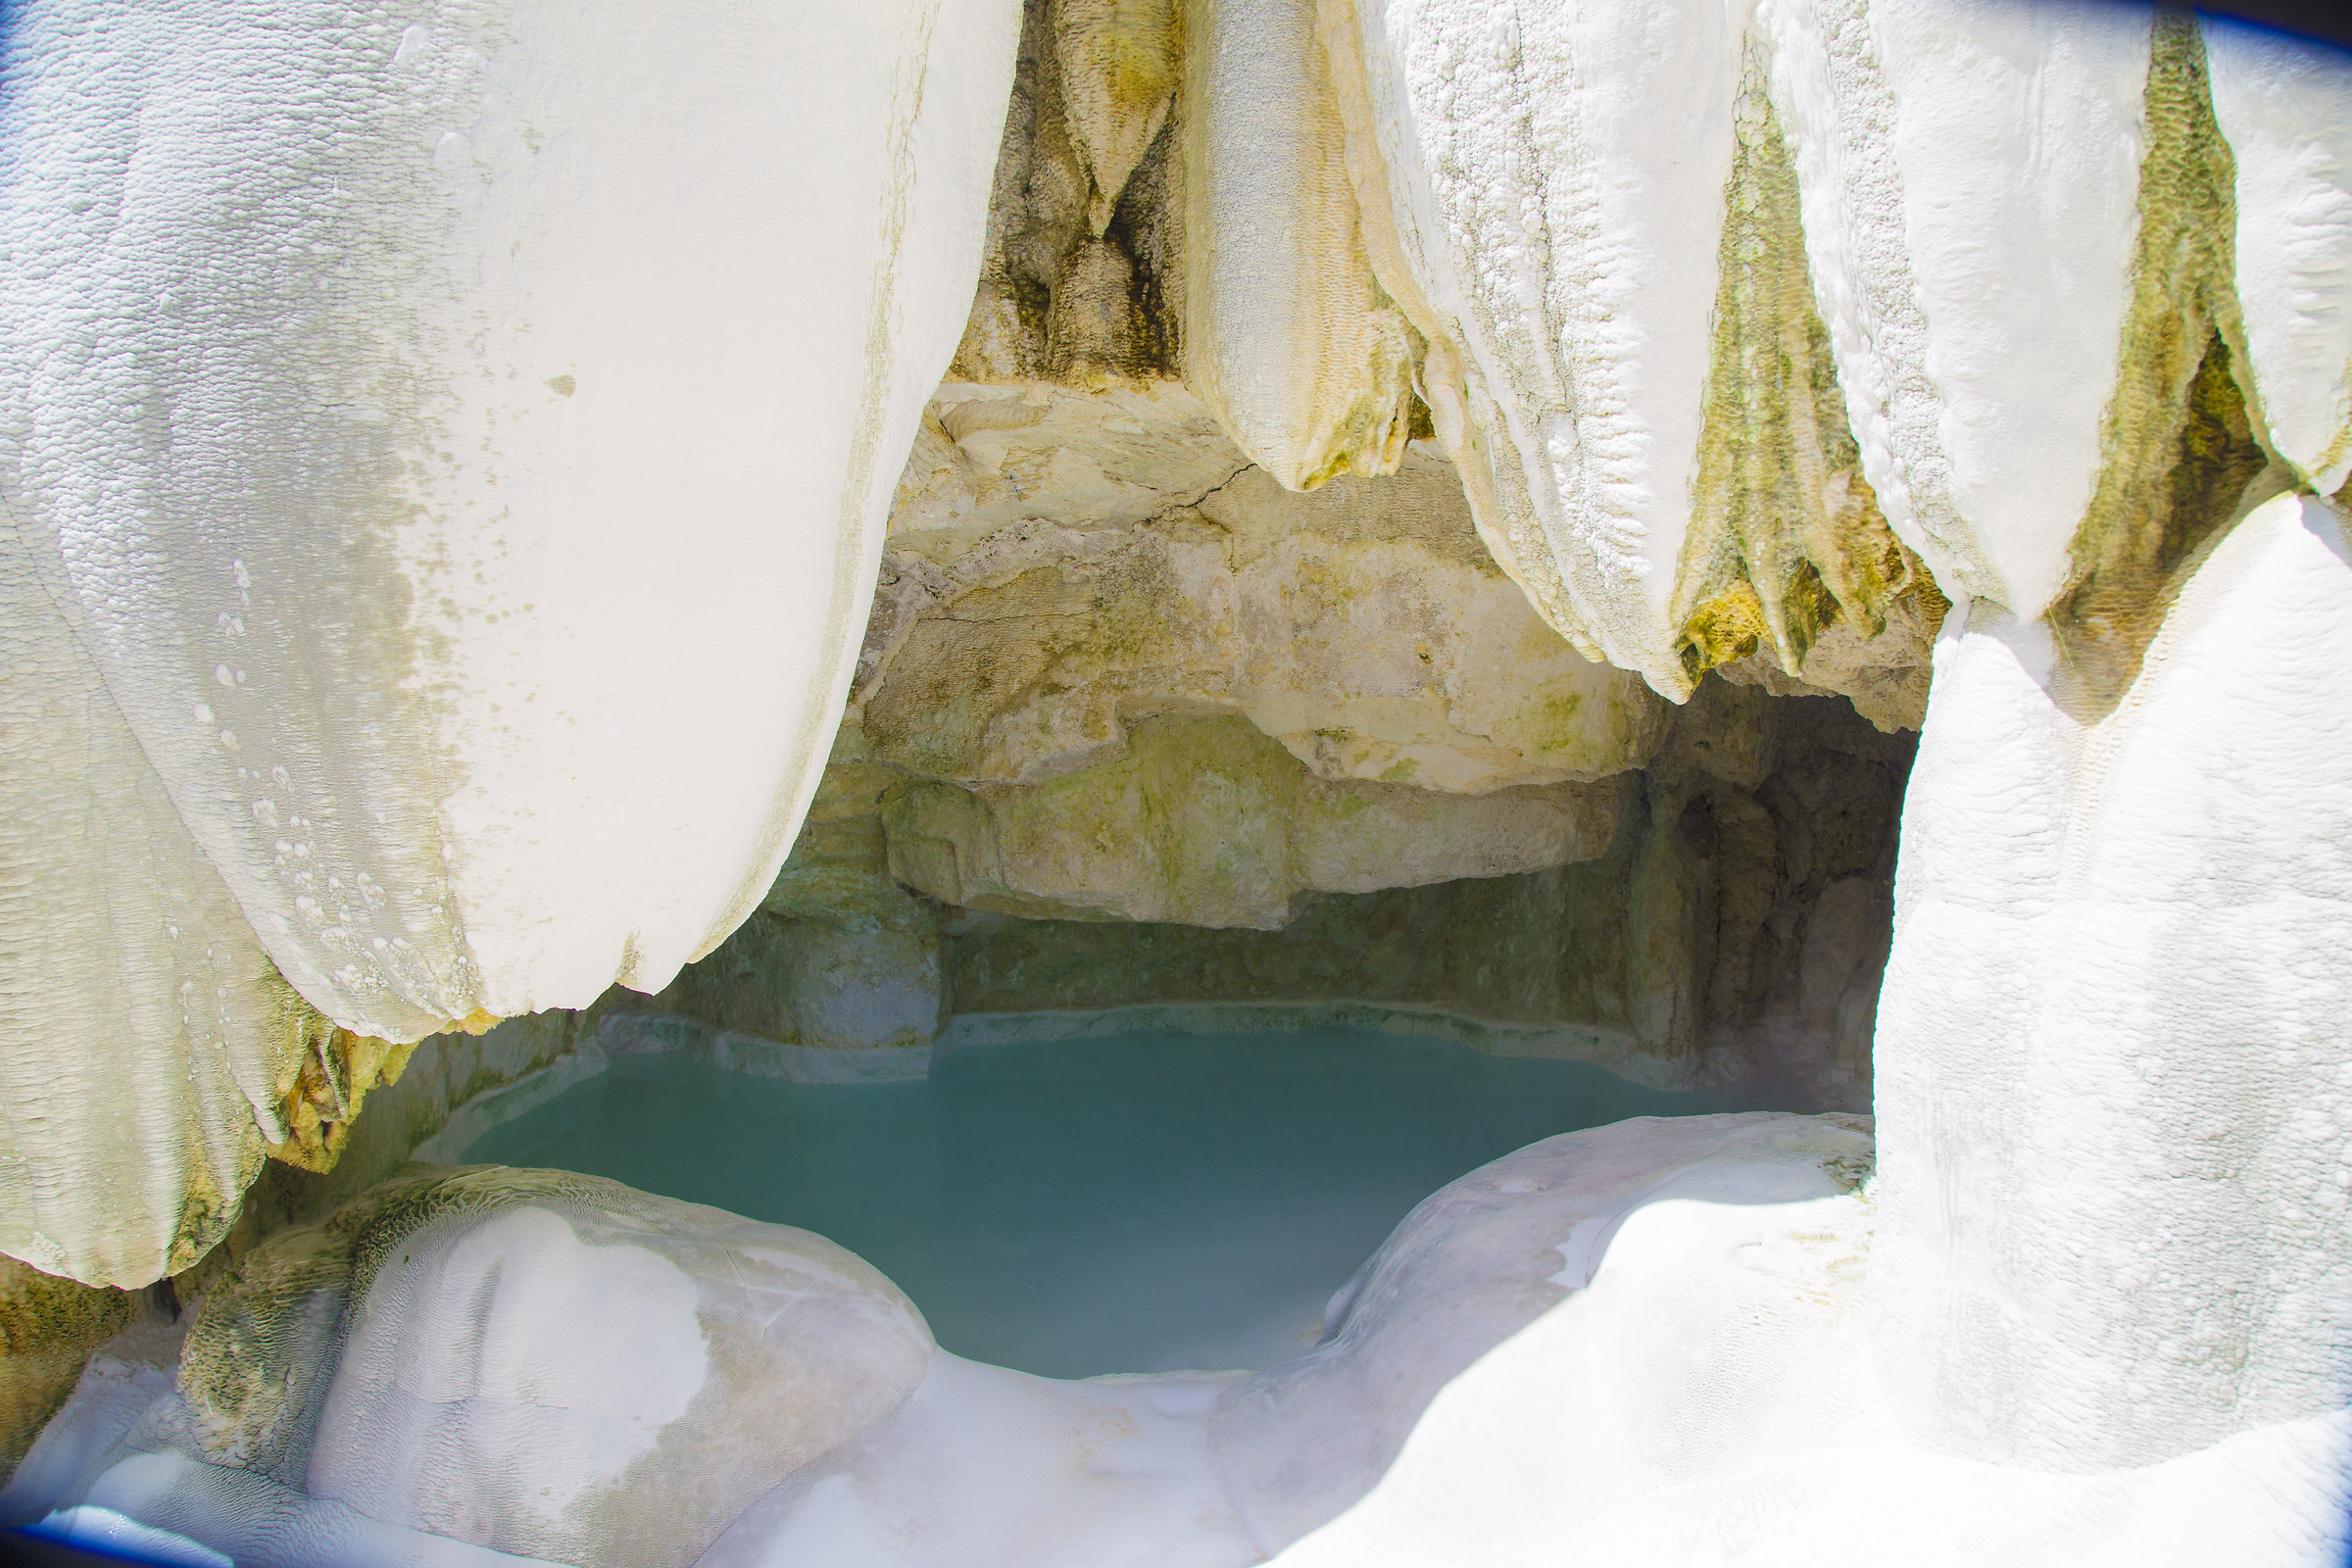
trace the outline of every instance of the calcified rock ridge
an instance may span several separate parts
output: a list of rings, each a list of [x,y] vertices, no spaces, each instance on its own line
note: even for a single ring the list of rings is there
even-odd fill
[[[0,1505],[271,1560],[1017,1563],[2337,1562],[2344,1547],[2352,1347],[2352,65],[2317,47],[2138,9],[1840,0],[1501,8],[1487,0],[958,0],[882,8],[192,5],[171,12],[36,0],[6,17],[0,383],[8,988],[0,1063],[1,1437],[12,1459],[74,1387]],[[664,1030],[751,1069],[846,1078],[916,1071],[943,1028],[1155,1009],[1295,1017],[1377,1008],[1498,1048],[1586,1057],[1657,1083],[1774,1082],[1813,1113],[1623,1124],[1535,1145],[1432,1197],[1334,1303],[1322,1346],[1255,1375],[1062,1385],[948,1356],[889,1281],[817,1237],[550,1172],[392,1171],[490,1090]]]

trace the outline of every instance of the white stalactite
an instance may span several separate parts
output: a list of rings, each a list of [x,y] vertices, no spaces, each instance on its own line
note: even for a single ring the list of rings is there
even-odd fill
[[[2041,614],[2067,580],[2068,547],[2090,501],[2101,462],[2101,422],[2116,376],[2135,224],[2151,11],[2132,6],[2061,6],[1995,0],[1764,0],[1758,19],[1772,46],[1774,95],[1795,161],[1817,301],[1830,332],[1865,471],[1892,529],[1933,566],[1945,592],[1992,599],[2027,619]]]
[[[2255,376],[2274,446],[2316,490],[2332,495],[2352,474],[2352,74],[2342,63],[2279,35],[2237,24],[2208,21],[2203,27],[2216,119],[2236,163],[2236,281]]]
[[[194,1250],[173,1244],[191,1229],[211,1240],[262,1164],[265,1135],[282,1141],[276,1099],[299,1062],[287,1005],[297,1006],[211,865],[189,837],[67,619],[59,613],[15,529],[0,521],[0,944],[9,965],[0,1013],[0,1250],[51,1273],[134,1285],[194,1261]]]
[[[587,1004],[615,979],[652,990],[733,929],[774,877],[826,755],[862,627],[898,465],[967,315],[1019,16],[1011,0],[900,0],[854,14],[688,0],[583,8],[541,0],[373,8],[222,0],[164,12],[47,0],[10,18],[0,218],[10,260],[0,283],[0,481],[27,549],[69,597],[80,640],[190,835],[287,981],[338,1025],[405,1041],[457,1019]],[[112,1275],[91,1250],[114,1223],[88,1144],[53,1126],[31,1151],[35,1184],[77,1195],[50,1237],[74,1270]],[[61,1007],[52,1023],[77,1050],[121,1054],[125,1084],[175,1044]]]
[[[1688,521],[1699,428],[1747,6],[1693,0],[1640,6],[1584,2],[1504,15],[1483,0],[1357,0],[1352,42],[1361,51],[1364,132],[1385,172],[1398,259],[1442,339],[1425,368],[1442,436],[1462,468],[1488,545],[1562,634],[1678,697],[1688,690],[1666,613]]]
[[[1315,0],[1197,0],[1186,7],[1188,43],[1184,105],[1187,221],[1185,354],[1187,377],[1242,450],[1290,489],[1309,489],[1338,473],[1393,473],[1406,445],[1412,366],[1405,319],[1374,282],[1345,161],[1335,89],[1316,25]]]

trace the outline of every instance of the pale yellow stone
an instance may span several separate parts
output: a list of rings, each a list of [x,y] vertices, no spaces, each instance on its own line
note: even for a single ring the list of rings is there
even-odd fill
[[[893,794],[883,807],[894,875],[949,905],[1034,917],[1168,921],[1200,926],[1276,929],[1290,921],[1295,897],[1305,892],[1363,892],[1539,870],[1596,858],[1606,852],[1633,790],[1630,777],[1592,785],[1561,784],[1462,796],[1396,785],[1321,779],[1250,725],[1237,717],[1164,715],[1136,724],[1125,752],[1116,758],[1037,785],[916,783]]]

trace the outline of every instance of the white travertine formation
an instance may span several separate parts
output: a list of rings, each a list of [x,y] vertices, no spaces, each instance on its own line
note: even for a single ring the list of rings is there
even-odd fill
[[[1804,3],[1675,7],[1568,6],[1502,24],[1482,4],[1364,0],[1333,34],[1362,52],[1352,158],[1382,179],[1395,224],[1366,227],[1396,241],[1383,277],[1413,301],[1434,343],[1423,374],[1492,547],[1554,625],[1679,697],[1690,678],[1675,666],[1670,612],[1700,432],[1726,188],[1743,50],[1761,48],[1800,178],[1806,244],[1867,474],[1893,529],[1954,588],[2038,614],[2065,582],[2068,545],[2091,496],[2128,289],[2149,14],[2128,9]]]
[[[2148,69],[2150,12],[2130,6],[2038,6],[2004,0],[1763,0],[1758,23],[1773,47],[1773,91],[1797,166],[1816,296],[1830,330],[1866,473],[1895,533],[1932,564],[1944,591],[1993,599],[2027,619],[2041,613],[2066,581],[2069,544],[2091,499],[2126,312],[2141,148],[2141,99]]]
[[[2240,1563],[2317,1568],[2339,1561],[2345,1542],[2343,1461],[2352,1448],[2352,1421],[2340,1414],[2269,1424],[2159,1465],[2082,1476],[1986,1465],[1925,1451],[1904,1440],[1880,1392],[1864,1330],[1865,1297],[1879,1266],[1870,1197],[1852,1191],[1869,1140],[1831,1119],[1753,1115],[1628,1122],[1538,1143],[1464,1178],[1423,1204],[1367,1267],[1355,1296],[1333,1302],[1339,1331],[1315,1350],[1234,1387],[1211,1421],[1220,1457],[1259,1537],[1276,1546],[1346,1507],[1273,1559],[1286,1568],[1388,1568],[1585,1562],[1700,1568],[1736,1561],[1861,1567],[1896,1562],[1946,1567]]]
[[[1412,360],[1405,319],[1374,282],[1344,157],[1336,92],[1316,26],[1315,0],[1196,0],[1185,7],[1188,47],[1182,119],[1186,157],[1185,368],[1188,380],[1244,451],[1289,489],[1309,488],[1338,473],[1387,474],[1397,466],[1408,435]]]
[[[452,1018],[586,1003],[615,978],[653,986],[730,930],[771,879],[822,760],[845,685],[896,467],[967,310],[1017,13],[1000,0],[902,5],[850,18],[682,1],[612,12],[525,1],[457,12],[214,2],[189,13],[132,13],[58,0],[13,18],[1,217],[13,255],[1,303],[10,497],[29,540],[61,562],[94,659],[193,834],[296,989],[349,1028],[406,1040]]]
[[[216,871],[189,837],[83,647],[46,590],[17,529],[0,518],[0,938],[10,969],[0,1011],[0,1250],[48,1271],[101,1284],[140,1284],[195,1260],[194,1249],[173,1244],[191,1231],[208,1246],[261,1166],[265,1137],[284,1138],[276,1102],[298,1061],[299,1037],[285,1013],[301,1004],[278,978]]]
[[[381,1521],[511,1551],[575,1562],[687,1563],[761,1492],[893,1414],[921,1381],[935,1348],[919,1312],[872,1267],[815,1235],[575,1177],[519,1200],[496,1201],[511,1173],[492,1168],[470,1178],[492,1197],[376,1244],[373,1274],[347,1312],[336,1364],[319,1405],[303,1491]]]
[[[714,1562],[1297,1563],[2340,1561],[2351,1434],[2352,550],[2330,502],[2352,466],[2352,73],[2300,47],[2141,11],[1989,0],[1039,0],[1054,79],[1039,186],[1076,169],[1059,270],[1065,372],[1090,393],[963,382],[922,414],[964,319],[1020,9],[1006,0],[891,0],[872,8],[201,0],[176,12],[33,0],[7,15],[0,167],[0,1250],[83,1279],[141,1284],[218,1235],[281,1120],[312,1012],[385,1039],[662,984],[760,902],[808,807],[850,683],[901,452],[917,447],[860,732],[910,783],[884,806],[896,880],[996,912],[1281,927],[1296,894],[1511,873],[1596,858],[1631,811],[1630,785],[1590,784],[1657,749],[1659,693],[1690,696],[1686,548],[1708,442],[1761,439],[1713,416],[1709,389],[1794,386],[1809,418],[1843,402],[1870,503],[1958,604],[1937,652],[1875,1035],[1878,1184],[1858,1125],[1775,1117],[1619,1127],[1532,1147],[1432,1198],[1342,1298],[1322,1348],[1255,1377],[1065,1388],[939,1355],[904,1298],[838,1250],[660,1200],[520,1203],[433,1216],[325,1264],[298,1246],[258,1338],[220,1327],[172,1391],[40,1456],[75,1529],[177,1535],[261,1560],[533,1553],[669,1562],[728,1532]],[[1630,878],[1631,950],[1642,1040],[1689,1039],[1694,930],[1733,931],[1710,868],[1777,854],[1756,802],[1658,795]],[[1800,1010],[1861,1057],[1884,884],[1849,870],[1795,952]],[[948,996],[937,907],[835,929],[775,967],[912,952],[924,983],[808,1028],[853,1040],[919,1033]],[[1420,392],[1495,562],[1592,663],[1567,662],[1413,489],[1449,478],[1403,440]],[[1138,345],[1159,284],[1178,294],[1186,393]],[[1395,469],[1382,511],[1324,479]],[[1743,233],[1779,260],[1727,289]]]
[[[52,0],[12,12],[0,134],[11,154],[0,195],[0,480],[19,537],[102,683],[62,681],[56,695],[133,737],[177,819],[158,822],[157,852],[190,910],[167,940],[124,906],[113,963],[140,1019],[99,1004],[67,968],[41,972],[40,1038],[114,1061],[118,1095],[74,1096],[22,1150],[41,1212],[10,1202],[9,1249],[95,1280],[153,1278],[179,1223],[178,1172],[228,1158],[270,1115],[251,935],[295,990],[340,1026],[405,1042],[455,1020],[587,1004],[616,979],[651,989],[728,934],[773,879],[822,764],[848,685],[898,465],[967,312],[1018,17],[1009,0],[900,3],[849,17],[691,1],[590,9],[526,0],[459,9],[218,1],[162,13]],[[140,1215],[112,1207],[122,1150],[75,1123],[141,1122]],[[163,1063],[239,1088],[191,1117],[183,1096],[134,1093]],[[169,1017],[188,962],[217,964],[224,989],[184,1028]],[[12,862],[11,875],[48,883],[50,845]],[[233,1204],[225,1168],[187,1189]],[[15,593],[11,624],[41,610]]]
[[[537,1561],[686,1568],[745,1508],[785,1479],[888,1422],[924,1382],[937,1348],[921,1314],[878,1271],[822,1238],[566,1172],[417,1167],[365,1195],[324,1225],[280,1234],[218,1286],[179,1348],[174,1392],[145,1404],[68,1412],[68,1462],[49,1445],[0,1505],[9,1523],[61,1502],[108,1510],[200,1542],[218,1542],[243,1562]],[[113,1435],[88,1445],[71,1441],[93,1420],[113,1422]]]
[[[1480,0],[1362,0],[1333,37],[1361,51],[1362,98],[1352,106],[1349,157],[1368,175],[1375,156],[1390,210],[1396,255],[1374,261],[1438,337],[1423,370],[1442,438],[1460,465],[1489,548],[1562,634],[1679,698],[1689,689],[1665,616],[1686,528],[1701,417],[1725,185],[1731,169],[1745,5],[1551,6],[1502,19]]]
[[[254,1393],[332,1371],[324,1444],[348,1385],[383,1378],[382,1336],[405,1329],[402,1404],[471,1441],[503,1424],[539,1442],[384,1443],[385,1426],[356,1451],[385,1456],[362,1499],[323,1496],[317,1451],[307,1491],[204,1456],[185,1366],[177,1388],[104,1354],[0,1500],[0,1520],[47,1514],[52,1530],[258,1562],[492,1563],[474,1542],[586,1562],[672,1562],[709,1537],[711,1495],[763,1470],[776,1478],[697,1559],[708,1568],[1235,1568],[1268,1559],[1297,1568],[1428,1568],[1579,1560],[1703,1567],[1737,1559],[1869,1568],[1887,1563],[2321,1568],[2341,1561],[2352,1421],[2341,1412],[2265,1424],[2162,1463],[2071,1475],[1937,1455],[1906,1440],[1880,1387],[1865,1325],[1875,1260],[1870,1138],[1861,1118],[1752,1114],[1634,1120],[1545,1140],[1474,1171],[1424,1201],[1329,1304],[1322,1343],[1254,1376],[1190,1373],[1059,1382],[929,1352],[868,1270],[804,1235],[612,1190],[598,1205],[632,1207],[634,1224],[615,1235],[538,1203],[426,1225],[394,1269],[434,1289],[426,1300],[375,1284],[335,1371],[312,1351],[252,1364]],[[718,1353],[771,1281],[757,1258],[739,1296],[712,1249],[761,1244],[799,1266],[830,1256],[834,1272],[768,1325],[754,1358]],[[697,1426],[782,1396],[798,1370],[803,1393],[685,1472]],[[787,1444],[829,1410],[853,1417],[802,1450]],[[535,1185],[575,1178],[486,1170],[473,1182]],[[433,1502],[433,1514],[382,1506],[406,1488]],[[501,1404],[480,1394],[511,1379],[525,1396]],[[700,1312],[712,1353],[678,1334]]]
[[[2265,504],[2219,544],[2183,589],[2131,692],[2097,724],[2078,723],[2052,692],[2048,634],[1985,607],[1947,627],[1904,813],[1893,948],[1880,1007],[1876,1061],[1883,1187],[1872,1294],[1878,1348],[1906,1425],[1928,1443],[1983,1459],[2069,1471],[2154,1463],[2252,1427],[2343,1408],[2352,1330],[2352,1067],[2345,1062],[2344,1000],[2352,991],[2352,717],[2342,674],[2352,663],[2352,551],[2324,504],[2288,496]]]
[[[2260,397],[2274,446],[2317,491],[2332,495],[2352,473],[2352,69],[2289,38],[2217,18],[2203,24],[2215,117],[2236,163],[2236,286]]]

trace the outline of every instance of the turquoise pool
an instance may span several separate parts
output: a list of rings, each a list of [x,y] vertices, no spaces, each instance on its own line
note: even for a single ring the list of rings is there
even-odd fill
[[[971,1046],[945,1055],[927,1081],[815,1086],[729,1072],[677,1056],[633,1056],[474,1142],[466,1160],[570,1169],[820,1233],[871,1260],[919,1303],[943,1347],[960,1355],[1052,1376],[1264,1366],[1314,1342],[1325,1302],[1421,1198],[1476,1166],[1544,1136],[1636,1116],[1749,1108],[1736,1093],[1649,1091],[1586,1063],[1501,1058],[1441,1041],[1339,1027],[1288,1033],[1136,1033],[1099,1039]]]

